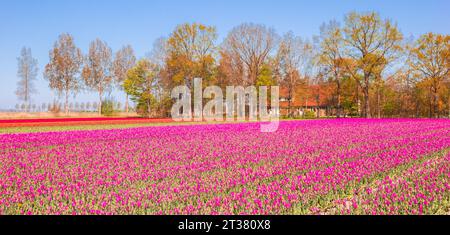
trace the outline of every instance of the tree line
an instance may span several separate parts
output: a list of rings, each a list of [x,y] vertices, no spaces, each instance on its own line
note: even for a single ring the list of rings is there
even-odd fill
[[[309,39],[298,36],[291,31],[279,36],[274,29],[261,24],[245,23],[234,27],[219,44],[216,27],[197,23],[187,23],[178,25],[169,36],[156,40],[150,53],[142,59],[137,59],[131,46],[127,44],[114,54],[106,42],[99,39],[93,40],[86,55],[75,45],[74,38],[69,34],[61,34],[49,53],[49,63],[45,66],[44,77],[49,83],[49,87],[65,99],[65,112],[69,112],[68,97],[81,89],[88,89],[98,94],[100,107],[105,95],[115,86],[121,88],[126,94],[125,108],[128,113],[128,99],[133,100],[139,113],[152,116],[168,116],[173,101],[170,97],[170,92],[173,87],[183,84],[192,89],[193,78],[202,78],[204,86],[215,85],[224,89],[228,85],[245,86],[266,86],[279,85],[283,91],[281,95],[287,103],[287,116],[294,117],[293,102],[300,96],[316,97],[326,106],[330,116],[393,117],[437,117],[450,116],[450,36],[430,32],[413,39],[405,37],[395,22],[389,19],[383,19],[375,12],[363,13],[351,12],[345,16],[342,22],[333,20],[322,25],[319,35]],[[23,48],[19,61],[19,81],[17,95],[27,103],[34,90],[33,83],[37,73],[37,62],[31,55],[30,49]]]

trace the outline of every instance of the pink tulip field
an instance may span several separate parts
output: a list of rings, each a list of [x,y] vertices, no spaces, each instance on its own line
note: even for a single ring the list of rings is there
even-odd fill
[[[424,214],[450,214],[450,120],[412,119],[344,119],[338,120],[281,121],[278,131],[271,133],[260,132],[260,123],[209,124],[145,127],[111,130],[99,130],[4,134],[0,135],[0,214],[224,214]]]

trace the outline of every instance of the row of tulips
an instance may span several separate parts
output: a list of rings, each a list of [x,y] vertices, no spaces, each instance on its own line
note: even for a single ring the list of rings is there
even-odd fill
[[[341,214],[440,214],[450,214],[450,184],[449,180],[450,174],[450,153],[439,153],[431,159],[428,159],[422,163],[412,166],[406,170],[397,173],[402,173],[393,177],[388,175],[383,179],[379,179],[369,186],[355,190],[354,195],[351,199],[339,199],[335,201]]]

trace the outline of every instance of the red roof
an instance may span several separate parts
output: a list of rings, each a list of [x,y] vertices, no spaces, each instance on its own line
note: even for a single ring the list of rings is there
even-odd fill
[[[317,107],[321,106],[321,107],[329,105],[330,96],[331,92],[330,91],[331,87],[328,85],[312,85],[310,86],[299,86],[293,91],[291,103],[291,107]],[[280,88],[280,100],[286,100],[288,97],[288,89],[284,88]],[[280,101],[280,108],[286,108],[290,105],[288,101]],[[317,102],[317,95],[319,95],[319,102]]]

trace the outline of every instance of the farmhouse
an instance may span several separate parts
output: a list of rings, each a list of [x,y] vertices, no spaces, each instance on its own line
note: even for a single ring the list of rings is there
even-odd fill
[[[290,92],[286,87],[280,88],[280,114],[283,116],[289,116],[289,111],[292,117],[302,117],[309,114],[310,115],[312,114],[316,117],[320,117],[329,116],[333,115],[332,104],[332,98],[329,94],[330,87],[321,85],[310,85],[307,89],[302,86],[298,86]]]

